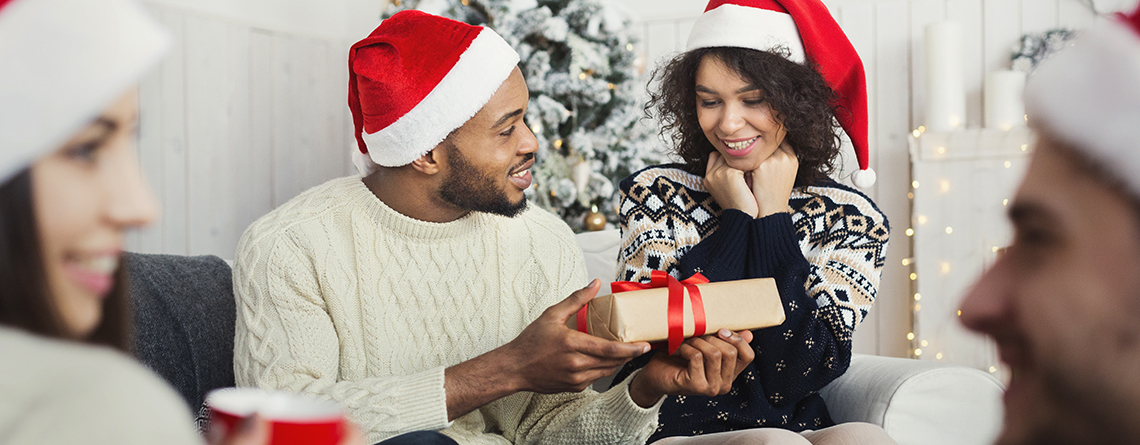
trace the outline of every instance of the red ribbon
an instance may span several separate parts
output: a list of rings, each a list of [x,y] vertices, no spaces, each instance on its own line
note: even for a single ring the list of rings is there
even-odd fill
[[[655,271],[651,272],[651,280],[648,284],[626,281],[619,281],[611,283],[611,292],[616,293],[664,287],[668,287],[668,350],[671,355],[678,349],[684,338],[683,325],[684,314],[683,309],[684,296],[686,288],[693,308],[694,324],[694,336],[704,335],[706,328],[706,322],[703,301],[697,285],[706,283],[710,281],[698,272],[686,280],[680,281],[662,271]],[[580,332],[587,332],[587,304],[577,312],[577,327]]]

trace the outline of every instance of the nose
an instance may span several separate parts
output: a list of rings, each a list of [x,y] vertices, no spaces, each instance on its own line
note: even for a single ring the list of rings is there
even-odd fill
[[[745,123],[740,108],[738,104],[726,102],[718,125],[723,136],[730,136],[734,134],[739,130],[744,127]]]
[[[1003,327],[1007,326],[1013,315],[1013,306],[1011,302],[1015,283],[1013,268],[1006,254],[985,272],[962,301],[959,308],[961,322],[967,328],[976,332],[993,334]]]
[[[529,126],[525,124],[521,125],[525,132],[521,141],[517,149],[517,154],[525,156],[525,155],[537,152],[538,148],[537,138],[536,137]]]
[[[134,144],[130,144],[124,149],[114,150],[108,157],[104,171],[104,179],[107,202],[105,213],[107,220],[121,230],[129,228],[145,226],[155,220],[158,210],[158,204],[142,172],[136,156]]]

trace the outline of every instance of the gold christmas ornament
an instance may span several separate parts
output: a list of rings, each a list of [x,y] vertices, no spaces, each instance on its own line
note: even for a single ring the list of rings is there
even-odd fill
[[[605,215],[599,212],[596,205],[591,207],[591,211],[585,216],[584,223],[584,228],[588,231],[600,231],[605,229],[607,221]]]

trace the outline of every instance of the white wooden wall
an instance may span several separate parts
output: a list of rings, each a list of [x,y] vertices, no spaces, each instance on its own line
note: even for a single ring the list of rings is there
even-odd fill
[[[354,172],[347,156],[353,143],[351,121],[346,105],[347,47],[361,35],[341,40],[331,30],[316,38],[302,26],[255,27],[258,20],[179,9],[173,1],[151,2],[151,10],[175,36],[174,49],[161,66],[141,82],[140,154],[144,169],[163,207],[160,222],[130,237],[127,248],[135,251],[180,254],[212,254],[231,259],[241,233],[256,218],[304,190],[329,179]],[[904,232],[910,225],[910,203],[906,196],[911,179],[906,154],[908,133],[922,123],[923,97],[922,34],[925,25],[948,18],[964,24],[969,123],[976,126],[982,121],[981,85],[985,73],[1007,66],[1010,48],[1022,33],[1062,26],[1081,28],[1093,22],[1093,14],[1075,0],[826,0],[861,55],[867,71],[870,114],[871,161],[880,178],[868,193],[889,217],[895,229],[876,307],[854,338],[857,352],[907,356],[910,346],[906,336],[911,326],[909,269],[900,263],[912,250]],[[695,19],[707,2],[699,0],[615,0],[640,17],[633,29],[643,38],[639,48],[650,68],[658,58],[681,48]],[[345,26],[362,29],[385,1],[344,0],[347,16],[359,19]],[[312,0],[289,0],[293,7]]]
[[[252,221],[309,187],[355,171],[349,159],[352,136],[351,118],[347,108],[347,44],[339,41],[317,39],[268,30],[166,6],[152,6],[151,11],[174,37],[173,49],[159,67],[140,82],[140,109],[139,154],[144,172],[155,190],[162,209],[158,223],[131,236],[127,247],[133,251],[176,254],[211,254],[231,259],[240,235]]]

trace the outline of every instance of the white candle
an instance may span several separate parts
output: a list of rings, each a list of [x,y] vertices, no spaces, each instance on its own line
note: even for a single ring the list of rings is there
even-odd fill
[[[1020,71],[1001,70],[990,73],[986,78],[984,95],[985,127],[1006,130],[1025,125],[1025,112],[1022,97],[1026,79],[1025,73]]]
[[[961,25],[955,22],[940,22],[929,25],[925,28],[926,96],[926,127],[932,131],[952,131],[964,128],[966,117],[966,101],[964,81],[964,69],[961,45],[962,39]]]

